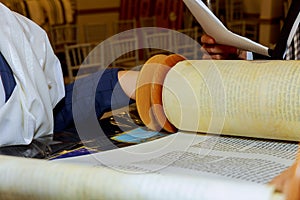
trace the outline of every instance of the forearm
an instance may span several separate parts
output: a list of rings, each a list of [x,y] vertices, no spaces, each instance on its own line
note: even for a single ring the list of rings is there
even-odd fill
[[[119,71],[118,76],[119,82],[121,87],[126,95],[132,99],[135,99],[135,92],[137,79],[139,72],[137,71]]]
[[[73,83],[66,86],[66,92],[65,97],[57,106],[54,110],[54,128],[55,132],[62,131],[72,125],[74,121],[73,114],[73,109],[80,109],[86,111],[80,115],[80,118],[84,118],[82,120],[90,114],[89,111],[94,110],[99,118],[103,113],[113,109],[119,108],[129,104],[133,102],[128,98],[135,99],[135,83],[137,78],[138,72],[122,71],[118,69],[114,68],[115,69],[108,69],[102,72],[96,73],[84,78],[77,80],[76,89]],[[95,96],[95,110],[91,105],[91,98]],[[72,106],[79,106],[79,108],[75,108]],[[98,81],[95,85],[94,81]]]

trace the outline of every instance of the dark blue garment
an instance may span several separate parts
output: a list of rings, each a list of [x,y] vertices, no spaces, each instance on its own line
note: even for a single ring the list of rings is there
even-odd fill
[[[99,118],[105,112],[109,111],[113,108],[120,108],[129,104],[132,103],[123,91],[118,81],[118,73],[120,69],[115,68],[111,68],[91,75],[87,77],[77,80],[77,89],[74,88],[74,83],[68,84],[65,88],[66,92],[65,97],[54,109],[54,132],[63,132],[66,130],[74,130],[74,119],[72,110],[74,105],[77,105],[76,109],[80,109],[84,111],[81,116],[83,122],[87,119],[92,115]],[[95,97],[95,107],[90,106],[92,97]],[[96,84],[95,95],[92,89],[95,83]],[[75,100],[73,94],[75,94]],[[100,75],[101,77],[99,81]]]
[[[0,53],[0,68],[1,80],[2,78],[3,85],[5,92],[5,102],[9,99],[16,85],[15,78],[14,80],[13,73],[7,62],[1,52]]]

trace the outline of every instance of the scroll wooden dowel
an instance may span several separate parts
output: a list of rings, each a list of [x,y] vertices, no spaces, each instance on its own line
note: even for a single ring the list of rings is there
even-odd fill
[[[142,120],[147,127],[153,130],[159,131],[163,129],[168,132],[176,132],[177,130],[167,119],[163,109],[162,102],[162,93],[163,83],[166,75],[171,68],[180,61],[185,60],[183,56],[176,54],[168,55],[156,55],[150,58],[144,65],[140,72],[139,77],[137,81],[136,98],[137,105],[137,109]]]

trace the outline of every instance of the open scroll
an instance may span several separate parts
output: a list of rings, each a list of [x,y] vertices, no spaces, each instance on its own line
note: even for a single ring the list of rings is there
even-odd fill
[[[300,122],[299,100],[300,83],[298,61],[268,61],[264,62],[236,61],[183,61],[182,57],[158,55],[145,65],[141,71],[138,83],[145,83],[137,92],[138,111],[150,111],[141,113],[143,119],[151,119],[145,123],[155,128],[160,126],[167,127],[171,124],[184,132],[171,135],[151,142],[85,156],[53,161],[47,161],[0,156],[0,199],[145,199],[202,199],[206,200],[225,199],[236,200],[240,199],[283,200],[285,195],[277,193],[274,188],[266,183],[279,174],[293,163],[298,146],[297,142],[262,140],[252,138],[236,137],[227,137],[210,135],[190,134],[190,132],[207,132],[254,137],[273,138],[299,141],[297,132]],[[170,124],[156,122],[162,119],[156,115],[161,113],[162,108]],[[176,66],[165,68],[155,62]],[[161,90],[161,99],[152,97]],[[144,74],[148,79],[143,81]],[[163,103],[157,106],[152,103]],[[157,84],[162,83],[161,88]]]

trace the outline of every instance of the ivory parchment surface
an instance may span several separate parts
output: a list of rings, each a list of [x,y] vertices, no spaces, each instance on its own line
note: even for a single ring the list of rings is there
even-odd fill
[[[170,199],[178,199],[191,200],[197,198],[205,200],[217,199],[221,198],[225,200],[240,199],[247,193],[247,200],[253,199],[266,200],[275,199],[276,195],[273,195],[274,188],[265,185],[227,181],[214,179],[202,178],[197,179],[189,176],[176,176],[142,173],[144,174],[138,174],[122,173],[106,167],[96,167],[70,164],[60,163],[52,163],[42,160],[21,158],[5,156],[0,156],[0,167],[1,171],[0,178],[0,199],[49,200],[72,200],[76,199],[81,200],[89,199],[110,200],[119,200],[155,199],[159,200]],[[253,191],[256,191],[253,196]],[[221,191],[216,193],[215,191]]]
[[[278,139],[299,141],[300,137],[300,62],[296,61],[240,61],[236,60],[228,61],[196,60],[188,60],[179,63],[168,73],[164,82],[163,95],[163,104],[166,115],[170,122],[180,130],[198,132],[207,132],[212,133]]]

